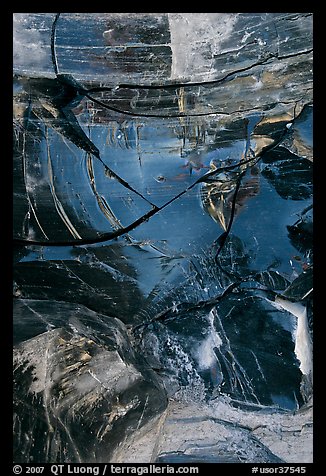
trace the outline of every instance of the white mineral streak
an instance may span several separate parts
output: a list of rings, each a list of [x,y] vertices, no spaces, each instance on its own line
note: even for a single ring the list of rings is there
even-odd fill
[[[303,374],[307,376],[312,373],[312,345],[311,338],[309,333],[307,317],[307,310],[305,306],[299,303],[291,302],[287,300],[278,297],[275,299],[275,303],[292,314],[297,317],[297,326],[295,332],[295,353],[297,357],[300,362],[300,369]]]
[[[193,77],[197,75],[204,76],[206,81],[215,79],[216,73],[213,62],[216,54],[221,53],[223,42],[230,37],[239,14],[219,13],[168,13],[169,24],[170,28],[172,57],[171,79],[179,79]]]
[[[45,48],[43,37],[39,30],[40,25],[37,25],[37,29],[30,28],[29,21],[29,14],[19,13],[13,13],[13,62],[16,68],[20,68],[23,70],[31,68],[43,67],[44,63],[47,59],[48,53]]]
[[[202,341],[197,350],[196,355],[199,367],[202,370],[210,369],[214,364],[218,360],[213,348],[218,348],[222,345],[222,341],[219,335],[216,331],[214,325],[214,313],[211,311],[208,316],[208,320],[210,325],[209,332],[206,338]]]

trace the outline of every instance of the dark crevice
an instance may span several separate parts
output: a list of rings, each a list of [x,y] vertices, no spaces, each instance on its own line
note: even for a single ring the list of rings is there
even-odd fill
[[[159,207],[154,205],[152,210],[151,210],[132,223],[125,227],[115,231],[102,234],[99,237],[90,239],[83,239],[75,242],[69,241],[54,242],[50,241],[45,241],[18,239],[14,239],[15,244],[19,244],[45,246],[69,246],[82,245],[103,242],[114,239],[131,231],[136,228],[141,224],[150,219],[154,215],[165,208],[179,198],[196,186],[198,184],[205,181],[210,177],[224,171],[231,170],[239,166],[250,163],[255,163],[256,158],[252,158],[233,165],[219,168],[211,171],[199,178],[185,189]]]
[[[220,245],[215,257],[216,261],[225,244],[230,233],[234,218],[235,212],[236,201],[237,199],[238,193],[241,183],[241,181],[245,173],[246,172],[242,172],[237,181],[236,186],[234,191],[234,195],[232,200],[231,213],[229,224],[228,223],[227,229],[220,237],[218,241],[219,241]]]
[[[176,319],[182,313],[200,309],[205,308],[210,308],[212,307],[235,290],[240,284],[238,281],[231,284],[220,294],[210,299],[197,302],[198,303],[187,303],[183,302],[176,306],[174,305],[170,307],[165,309],[156,315],[151,318],[150,321],[143,323],[133,327],[133,332],[139,332],[139,330],[142,330],[147,327],[154,322],[165,322]]]
[[[148,321],[132,327],[132,332],[136,335],[147,327],[155,322],[167,323],[179,318],[181,314],[187,314],[190,312],[202,309],[210,310],[224,299],[229,296],[229,295],[242,289],[248,291],[252,290],[257,292],[257,290],[270,297],[281,297],[287,300],[290,300],[282,294],[274,290],[270,287],[262,285],[259,281],[255,280],[255,276],[250,274],[247,276],[239,277],[241,276],[233,277],[234,281],[221,293],[211,298],[194,303],[192,302],[181,302],[165,309],[154,316]],[[241,285],[247,283],[252,283],[252,286],[245,285],[245,288],[241,288]],[[220,267],[223,273],[226,271]]]
[[[159,207],[154,205],[151,210],[127,226],[115,231],[101,234],[97,238],[83,239],[75,242],[69,241],[63,241],[59,242],[19,239],[14,239],[14,243],[21,245],[52,246],[74,246],[98,243],[114,239],[131,231],[149,219],[154,215],[162,210],[195,187],[198,183],[209,183],[211,177],[215,176],[222,172],[229,171],[241,166],[248,164],[255,165],[261,158],[263,154],[277,146],[284,138],[288,131],[285,127],[283,133],[277,142],[266,147],[261,154],[239,162],[233,165],[221,167],[208,172],[172,198]],[[223,246],[231,228],[233,219],[230,222],[230,228],[226,236],[222,238]],[[235,196],[232,206],[234,210],[237,193]],[[123,181],[126,185],[130,189],[128,182]],[[240,186],[240,179],[238,183],[238,189]]]
[[[240,73],[251,70],[251,69],[265,64],[274,58],[279,60],[311,53],[313,49],[296,53],[281,56],[271,53],[266,57],[248,66],[230,72],[223,77],[215,80],[208,81],[171,83],[172,84],[156,85],[127,84],[123,83],[113,88],[101,87],[86,89],[81,85],[71,76],[59,74],[59,70],[58,65],[55,47],[55,42],[56,28],[60,13],[57,13],[53,22],[52,28],[51,41],[52,60],[54,71],[58,79],[69,76],[79,94],[82,94],[95,103],[107,109],[118,113],[136,117],[159,118],[197,117],[219,114],[227,114],[222,111],[213,111],[191,114],[183,112],[164,114],[145,113],[126,111],[106,104],[102,101],[91,96],[89,92],[97,92],[124,89],[144,89],[148,90],[167,89],[174,89],[182,87],[188,87],[205,86],[219,84],[233,77]]]
[[[15,239],[15,357],[16,453],[20,459],[65,461],[72,458],[78,462],[116,458],[115,450],[123,458],[154,436],[151,460],[155,462],[246,462],[254,460],[275,463],[287,462],[289,433],[298,434],[312,423],[292,418],[312,391],[312,380],[304,379],[296,348],[300,316],[291,312],[291,302],[301,308],[309,327],[312,322],[312,237],[310,172],[300,148],[310,141],[312,108],[307,108],[309,79],[294,91],[274,75],[276,93],[267,86],[268,102],[260,90],[244,100],[243,80],[258,70],[267,71],[280,60],[307,53],[303,52],[280,57],[272,23],[267,23],[274,40],[273,53],[263,60],[257,51],[256,63],[215,81],[148,86],[122,83],[116,88],[96,87],[86,89],[71,76],[59,72],[55,41],[59,12],[52,23],[51,52],[56,79],[23,82],[17,109],[18,125],[15,156],[15,232],[24,239]],[[117,89],[167,89],[211,85],[230,80],[228,113],[184,114],[189,98],[177,90],[173,108],[164,108],[161,101],[172,94],[157,93],[157,102],[139,91],[139,109],[150,114],[127,112],[110,106],[110,102],[134,110],[127,98],[137,93],[113,93]],[[55,191],[78,231],[77,236],[68,234],[52,204]],[[133,120],[108,112],[112,110],[127,116],[171,118],[224,114],[226,119],[157,121]],[[135,441],[138,430],[159,421],[159,434]],[[285,61],[279,64],[286,77],[302,61]],[[284,436],[285,447],[275,455],[270,448]],[[25,115],[28,86],[35,105]],[[271,428],[268,446],[257,429]],[[173,430],[172,438],[160,444],[160,433]],[[210,424],[213,432],[198,443],[198,431],[205,433]],[[272,430],[283,425],[282,415],[288,416],[286,432]],[[204,107],[222,107],[212,96]],[[93,27],[94,18],[82,17],[76,19]],[[211,208],[204,207],[203,192],[209,196]],[[73,41],[85,36],[84,24]],[[48,236],[36,228],[38,217]],[[189,431],[189,447],[180,439]],[[301,451],[299,438],[295,455]],[[218,95],[218,88],[206,91]],[[282,19],[277,24],[281,35]],[[231,98],[234,85],[238,92]],[[226,67],[235,64],[232,57]]]
[[[94,156],[101,161],[104,167],[107,175],[111,177],[116,179],[120,184],[134,193],[144,200],[150,205],[152,206],[154,210],[158,207],[154,204],[145,197],[139,192],[135,189],[127,182],[123,179],[111,169],[107,166],[101,158],[99,154],[98,156]]]
[[[107,109],[117,113],[129,116],[137,117],[154,118],[171,118],[194,117],[198,117],[212,115],[222,115],[227,114],[221,111],[206,112],[191,114],[182,112],[165,114],[146,113],[134,112],[124,110],[117,108],[113,106],[110,106],[105,103],[104,102],[94,98],[87,93],[85,93],[85,97],[86,97],[95,103]]]
[[[288,132],[288,128],[285,127],[279,139],[270,145],[265,147],[261,153],[254,157],[241,161],[236,164],[222,167],[212,170],[203,175],[181,192],[160,206],[152,205],[153,209],[148,212],[127,226],[115,231],[100,234],[98,237],[94,238],[84,239],[76,241],[61,241],[61,242],[20,239],[14,238],[14,243],[20,245],[47,246],[75,246],[105,242],[119,237],[133,230],[185,194],[200,183],[208,183],[215,178],[212,178],[222,172],[233,170],[238,167],[248,164],[255,165],[265,153],[271,150],[281,143]],[[149,201],[136,191],[126,182],[113,172],[111,175],[118,179],[121,184],[139,195],[148,202]],[[224,233],[221,238],[223,246],[230,231],[226,235]],[[109,169],[99,156],[96,156],[107,169],[111,174],[111,169]],[[232,208],[235,208],[236,197],[236,193],[232,204]],[[232,219],[231,223],[230,230],[232,225]]]
[[[282,59],[286,59],[303,55],[309,54],[313,52],[313,48],[306,50],[290,54],[279,56],[278,54],[277,59],[282,60]]]
[[[125,84],[123,83],[118,85],[112,89],[116,90],[123,89],[171,89],[183,87],[193,87],[200,86],[213,85],[221,83],[225,81],[231,77],[243,72],[248,71],[258,66],[264,65],[274,58],[279,60],[299,56],[313,52],[313,47],[311,49],[287,55],[280,56],[270,52],[267,57],[266,57],[261,60],[251,64],[247,66],[230,72],[221,78],[214,80],[207,81],[171,83],[160,85]],[[96,88],[97,93],[103,90],[107,90],[110,88]],[[92,90],[88,90],[89,93]]]
[[[55,44],[56,26],[58,20],[60,15],[60,13],[57,13],[55,16],[52,26],[51,35],[51,54],[52,62],[54,69],[55,74],[58,75],[59,72],[58,67],[56,52]]]
[[[15,239],[14,242],[21,245],[56,246],[72,246],[90,244],[103,242],[114,239],[127,233],[133,230],[169,205],[189,191],[198,184],[203,182],[207,183],[219,173],[231,170],[239,166],[251,163],[253,165],[258,161],[262,154],[275,147],[283,140],[284,136],[287,132],[286,128],[278,141],[270,146],[266,147],[261,154],[256,157],[247,159],[234,165],[222,167],[218,169],[212,170],[199,178],[185,189],[161,206],[157,206],[152,203],[117,174],[110,169],[103,161],[97,148],[86,136],[79,126],[78,122],[67,106],[61,107],[57,104],[59,108],[60,116],[65,118],[66,122],[72,127],[77,128],[76,135],[81,136],[77,146],[82,148],[95,157],[103,164],[107,173],[118,181],[123,186],[139,196],[144,200],[151,205],[152,209],[148,212],[127,226],[111,232],[101,234],[95,238],[78,240],[77,242],[67,241],[58,242],[20,239]],[[56,28],[60,13],[57,13],[53,21],[51,39],[51,48],[53,67],[58,79],[63,85],[65,89],[70,91],[68,101],[70,101],[78,95],[83,95],[95,102],[108,109],[121,113],[134,116],[155,117],[186,117],[190,114],[182,113],[165,115],[132,113],[114,108],[90,96],[89,91],[82,87],[71,75],[59,74],[59,70],[56,56],[55,43]],[[221,235],[219,239],[219,248],[216,255],[216,260],[226,242],[231,229],[234,217],[237,194],[239,190],[244,172],[238,177],[232,202],[231,217],[226,232]],[[236,74],[250,69],[255,66],[264,64],[273,57],[280,58],[271,53],[267,58],[257,62],[253,65],[229,73],[221,79],[204,83],[187,83],[168,85],[169,88],[174,87],[193,86],[205,84],[214,84],[222,82]],[[129,88],[131,89],[142,88],[146,86],[121,84],[118,88]],[[307,51],[285,56],[283,58],[310,53],[312,50]],[[85,148],[83,139],[84,135],[90,145]],[[158,89],[163,87],[151,85],[150,89]],[[216,113],[209,113],[195,114],[199,115],[218,114]],[[100,91],[103,88],[93,88],[93,92],[96,90]]]

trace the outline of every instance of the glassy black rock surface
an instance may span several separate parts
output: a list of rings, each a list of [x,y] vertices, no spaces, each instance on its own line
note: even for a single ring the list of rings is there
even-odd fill
[[[14,13],[14,160],[14,270],[14,461],[18,463],[109,462],[139,463],[236,462],[301,463],[312,462],[312,279],[313,275],[312,14],[304,13],[105,13]]]

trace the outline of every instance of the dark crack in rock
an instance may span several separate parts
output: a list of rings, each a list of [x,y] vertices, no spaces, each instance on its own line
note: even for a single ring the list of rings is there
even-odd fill
[[[199,462],[230,463],[307,463],[312,461],[313,330],[313,152],[312,13],[18,13],[14,15],[13,233],[14,237],[14,461],[19,463],[70,462],[176,463]]]

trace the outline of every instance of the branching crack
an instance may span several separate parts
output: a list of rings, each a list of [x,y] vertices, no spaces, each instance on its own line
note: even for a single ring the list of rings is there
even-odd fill
[[[299,52],[281,56],[271,52],[265,57],[249,65],[230,72],[221,78],[215,80],[194,82],[166,83],[163,85],[151,84],[147,85],[139,84],[131,84],[121,83],[113,88],[107,87],[98,87],[87,90],[73,79],[76,88],[77,85],[78,92],[97,104],[105,108],[121,114],[135,117],[158,118],[198,117],[203,116],[225,114],[223,111],[210,111],[199,113],[190,114],[182,111],[177,113],[162,114],[134,112],[123,110],[107,104],[102,101],[91,96],[90,93],[123,89],[140,89],[151,90],[164,89],[162,90],[190,87],[216,85],[222,83],[239,74],[270,62],[271,58],[279,60],[311,53],[313,48],[311,49]],[[63,75],[59,74],[58,62],[56,54],[55,43],[56,28],[60,13],[57,13],[53,22],[51,38],[51,48],[53,68],[58,80],[67,79],[67,75]]]
[[[56,105],[60,113],[69,124],[73,123],[75,130],[72,139],[76,145],[95,157],[104,165],[106,174],[117,180],[121,185],[136,194],[148,203],[152,207],[149,211],[125,227],[117,223],[114,231],[99,234],[96,238],[85,238],[74,241],[69,240],[61,241],[47,241],[23,239],[14,239],[15,243],[26,245],[72,246],[106,242],[126,234],[135,229],[184,195],[200,183],[209,182],[211,177],[217,176],[219,173],[228,171],[244,165],[255,165],[264,153],[278,145],[283,139],[288,130],[286,127],[279,140],[273,143],[256,156],[241,160],[237,164],[223,167],[209,171],[159,207],[150,201],[106,165],[100,156],[99,151],[81,129],[75,117],[68,108],[72,97],[84,96],[108,109],[127,114],[136,116],[141,114],[121,111],[106,104],[90,96],[89,91],[107,90],[111,88],[95,88],[88,90],[83,87],[71,75],[60,74],[56,54],[55,44],[56,26],[61,13],[57,13],[53,21],[51,39],[51,49],[53,66],[57,78],[69,92],[66,102],[63,106]],[[273,58],[281,59],[310,53],[313,49],[280,57],[272,53],[251,65],[229,73],[222,78],[213,81],[193,83],[175,84],[170,84],[162,86],[154,85],[149,86],[120,84],[117,88],[127,88],[131,89],[144,88],[152,89],[177,88],[189,86],[216,84],[223,82],[240,73],[251,69],[256,66],[265,64]],[[231,216],[226,232],[219,237],[219,248],[216,256],[216,260],[225,244],[233,223],[237,194],[239,190],[244,172],[241,172],[237,180],[232,203]],[[177,117],[190,115],[182,111],[177,114],[170,114],[166,117]],[[147,117],[165,117],[155,114],[142,114]],[[203,113],[198,115],[218,114],[214,113]],[[101,206],[105,205],[101,199]],[[105,213],[109,211],[105,207]]]
[[[221,167],[208,172],[199,178],[175,196],[160,206],[153,205],[153,208],[145,214],[127,226],[107,233],[103,233],[95,238],[83,239],[76,241],[47,241],[45,245],[56,246],[83,245],[104,242],[121,236],[133,230],[146,221],[148,221],[152,216],[161,211],[192,189],[200,183],[205,182],[211,177],[217,175],[222,172],[228,171],[247,164],[254,165],[259,161],[262,155],[258,155],[245,160],[242,160],[238,163],[233,165]],[[230,231],[232,225],[234,214],[235,204],[237,193],[235,193],[232,205],[233,212],[231,218],[228,229],[220,238],[222,243],[218,253],[220,252]],[[36,240],[14,239],[15,243],[19,244],[44,246],[45,242]],[[283,139],[288,130],[286,128],[279,141],[264,150],[264,152],[273,148]],[[243,172],[237,181],[236,192],[239,189]],[[128,189],[132,189],[127,182],[123,181],[123,185]],[[121,184],[122,179],[118,178]]]

